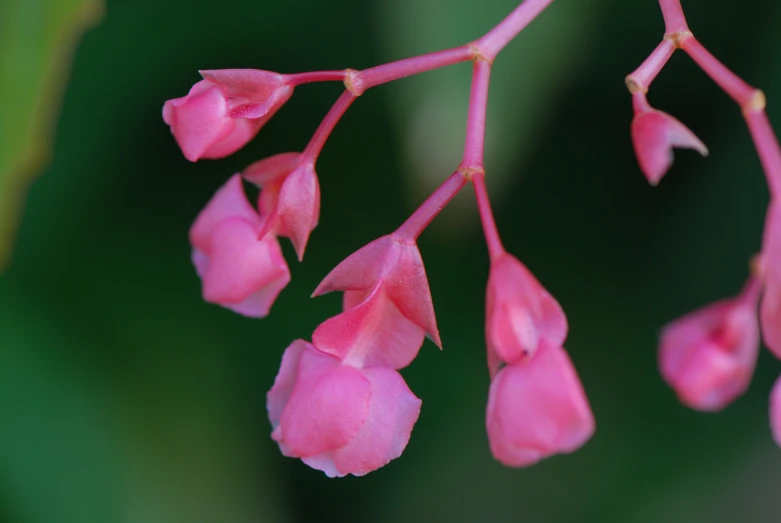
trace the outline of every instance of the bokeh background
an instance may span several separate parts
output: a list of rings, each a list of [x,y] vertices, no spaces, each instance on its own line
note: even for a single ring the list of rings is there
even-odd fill
[[[459,161],[471,69],[465,64],[379,87],[362,97],[339,124],[318,165],[323,197],[321,220],[301,265],[285,245],[294,278],[265,320],[249,320],[201,301],[199,282],[189,261],[188,226],[226,177],[267,154],[301,149],[340,91],[339,85],[304,85],[249,146],[228,159],[191,164],[182,157],[160,115],[163,100],[184,95],[203,69],[250,67],[286,72],[371,65],[464,43],[483,34],[513,8],[516,0],[220,0],[108,0],[101,23],[86,33],[76,51],[55,129],[52,159],[30,190],[11,263],[0,276],[0,521],[18,523],[476,522],[603,523],[778,521],[781,517],[781,451],[770,441],[766,397],[781,365],[763,351],[750,391],[721,414],[703,414],[684,409],[656,370],[656,339],[662,324],[696,307],[740,290],[749,259],[758,250],[767,199],[762,172],[738,109],[683,55],[676,55],[651,89],[650,102],[687,123],[711,148],[710,158],[681,151],[669,176],[653,190],[638,170],[630,143],[631,102],[622,81],[655,46],[664,30],[656,1],[558,0],[497,59],[490,103],[488,179],[505,245],[528,265],[566,308],[572,329],[567,344],[599,421],[596,435],[581,451],[520,470],[505,469],[490,457],[483,424],[488,382],[482,329],[488,261],[469,190],[420,238],[445,350],[427,342],[416,361],[402,372],[424,407],[405,454],[390,465],[363,478],[329,479],[298,461],[282,457],[270,436],[264,403],[285,347],[339,309],[339,296],[307,297],[322,277],[347,254],[396,227]],[[687,0],[684,4],[692,29],[718,57],[768,94],[770,119],[781,130],[781,3],[772,1]],[[0,0],[6,7],[39,5],[24,22],[35,24],[48,7],[35,0]]]

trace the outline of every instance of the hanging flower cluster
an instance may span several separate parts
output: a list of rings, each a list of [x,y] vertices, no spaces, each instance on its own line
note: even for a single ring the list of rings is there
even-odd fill
[[[345,89],[301,153],[284,153],[256,162],[228,180],[197,217],[190,231],[193,263],[201,279],[203,299],[249,317],[264,318],[290,279],[290,272],[280,250],[279,237],[289,238],[300,261],[319,218],[320,192],[315,166],[320,152],[342,115],[366,89],[404,77],[464,61],[474,62],[463,158],[453,174],[396,230],[373,241],[342,261],[317,287],[314,296],[336,291],[343,292],[342,311],[317,326],[309,341],[295,340],[283,354],[279,373],[266,399],[273,437],[284,455],[294,457],[330,476],[363,475],[402,455],[422,406],[398,371],[412,363],[427,336],[441,348],[431,292],[416,241],[425,228],[468,182],[473,185],[491,262],[486,298],[486,341],[490,386],[485,424],[493,457],[509,466],[528,466],[555,454],[572,452],[586,443],[595,430],[594,418],[574,366],[564,348],[568,327],[564,311],[526,266],[503,248],[487,195],[483,154],[489,80],[494,58],[551,0],[526,0],[484,37],[463,46],[362,70],[321,71],[286,75],[251,69],[205,71],[186,97],[166,101],[162,113],[186,159],[219,158],[232,154],[250,141],[302,83],[343,81]],[[719,302],[673,323],[664,330],[660,350],[661,372],[685,404],[701,410],[719,410],[747,389],[755,365],[760,340],[757,313],[760,296],[762,333],[769,348],[781,358],[781,205],[773,203],[769,212],[763,249],[744,291],[736,298]],[[659,0],[668,27],[662,43],[628,80],[636,114],[630,130],[640,167],[650,182],[656,185],[672,165],[672,147],[687,147],[708,154],[702,142],[678,120],[651,107],[646,100],[647,88],[677,47],[683,49],[740,104],[755,140],[775,197],[781,189],[781,151],[764,113],[764,97],[722,66],[694,38],[685,23],[679,0]],[[771,398],[772,425],[781,445],[781,380]],[[258,202],[250,202],[244,192],[243,179],[261,188]]]
[[[741,293],[736,297],[716,302],[671,323],[663,329],[659,351],[660,368],[663,378],[676,392],[682,403],[694,409],[710,411],[721,410],[747,390],[753,374],[762,340],[774,355],[781,358],[781,202],[781,149],[765,113],[765,96],[761,91],[749,85],[729,70],[702,46],[689,29],[679,0],[659,0],[667,28],[662,41],[640,67],[625,79],[632,97],[635,114],[631,128],[633,143],[640,168],[650,183],[656,186],[672,164],[674,147],[694,149],[706,156],[707,148],[686,126],[672,116],[652,108],[646,98],[649,87],[677,49],[682,49],[720,87],[736,102],[741,109],[756,147],[766,175],[771,195],[761,252],[752,263],[752,272]],[[770,419],[775,439],[781,444],[781,377],[771,394]]]

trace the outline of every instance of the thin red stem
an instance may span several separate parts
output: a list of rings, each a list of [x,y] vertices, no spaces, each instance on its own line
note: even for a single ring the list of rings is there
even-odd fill
[[[311,140],[302,154],[302,162],[310,162],[315,163],[325,143],[338,122],[356,97],[351,91],[345,91],[337,100],[325,117],[315,132]]]
[[[473,49],[466,45],[458,47],[388,63],[360,71],[352,81],[352,90],[357,94],[362,94],[365,90],[378,85],[416,74],[470,60],[473,58]]]
[[[743,113],[753,140],[770,188],[772,197],[776,199],[781,198],[781,147],[766,114],[763,110],[750,110]]]
[[[474,43],[480,54],[484,58],[489,61],[493,61],[498,53],[511,41],[554,0],[526,0],[520,5],[495,27]]]
[[[461,169],[483,170],[486,118],[491,67],[490,63],[482,60],[478,60],[474,63],[468,115],[464,152],[461,164]]]
[[[747,280],[738,297],[738,298],[742,303],[751,308],[756,308],[763,286],[762,280],[753,274]]]
[[[456,172],[449,177],[435,192],[431,194],[417,210],[395,231],[394,235],[398,238],[410,241],[415,241],[426,227],[465,185],[467,181],[464,175],[460,172]]]
[[[632,96],[633,107],[635,114],[646,112],[652,110],[652,108],[648,102],[645,93],[642,91],[636,91]]]
[[[680,39],[680,46],[703,70],[706,74],[728,94],[739,106],[744,107],[751,102],[757,91],[757,89],[749,85],[725,66],[692,36],[688,36]]]
[[[659,0],[660,7],[663,15],[666,27],[666,34],[671,35],[678,33],[688,32],[689,30],[680,1],[681,0]]]
[[[781,193],[781,147],[769,121],[765,113],[765,97],[763,93],[743,80],[725,66],[692,36],[686,36],[679,41],[681,47],[703,70],[706,74],[740,106],[752,137],[772,194],[776,197]]]
[[[485,236],[490,258],[494,260],[499,256],[505,252],[498,231],[492,211],[485,183],[485,177],[483,173],[473,173],[472,180],[474,186],[478,209],[480,216]]]
[[[307,83],[319,82],[338,81],[342,82],[345,80],[347,73],[344,69],[339,71],[319,71],[300,73],[285,75],[285,80],[288,85],[295,86]]]
[[[646,92],[653,81],[670,59],[676,48],[674,43],[669,38],[664,38],[661,42],[649,56],[636,70],[626,77],[626,84],[632,94],[638,91]]]

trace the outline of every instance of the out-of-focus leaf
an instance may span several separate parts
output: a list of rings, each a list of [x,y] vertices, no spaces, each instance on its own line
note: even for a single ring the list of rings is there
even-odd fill
[[[80,34],[99,19],[103,8],[102,0],[5,0],[0,5],[0,119],[0,269],[10,253],[10,245],[26,189],[32,177],[43,168],[48,158],[52,128],[58,112],[59,100],[65,83],[71,55]]]
[[[518,170],[538,145],[542,129],[561,94],[588,62],[589,53],[595,42],[594,36],[601,20],[603,0],[593,0],[586,2],[569,2],[566,6],[554,3],[534,21],[497,57],[491,80],[487,125],[486,162],[491,192],[499,196],[506,180],[514,178]],[[457,166],[461,158],[469,94],[471,63],[425,74],[393,86],[393,110],[406,151],[405,174],[418,200],[439,185]],[[382,35],[386,59],[391,60],[460,45],[480,37],[517,6],[519,0],[499,0],[479,5],[469,0],[394,0],[381,3]],[[452,219],[465,213],[449,213]]]

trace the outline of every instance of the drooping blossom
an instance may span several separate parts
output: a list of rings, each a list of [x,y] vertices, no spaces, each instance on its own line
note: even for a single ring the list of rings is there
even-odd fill
[[[241,176],[237,174],[232,177],[218,191],[199,215],[190,230],[190,241],[193,248],[192,258],[197,272],[202,280],[202,294],[205,301],[221,305],[243,315],[251,317],[265,317],[280,291],[290,282],[290,274],[276,237],[270,233],[258,238],[263,225],[261,217],[248,201],[244,192]]]
[[[266,221],[266,230],[273,230],[274,234],[290,238],[299,259],[303,258],[308,239],[313,229],[318,225],[320,209],[320,194],[319,183],[312,161],[303,159],[299,153],[283,153],[252,164],[242,172],[244,178],[262,188],[259,203],[260,210],[270,218]]]
[[[566,317],[559,304],[547,291],[534,276],[517,258],[505,252],[492,260],[486,296],[486,334],[489,353],[489,364],[492,376],[497,372],[499,360],[506,363],[513,363],[523,358],[532,356],[543,339],[553,346],[562,346],[566,337],[568,328]]]
[[[631,126],[632,141],[637,159],[641,169],[651,185],[657,185],[673,163],[673,148],[683,148],[694,149],[704,156],[708,155],[708,150],[701,140],[681,122],[670,115],[652,108],[648,103],[644,93],[638,91],[633,96],[635,113]]]
[[[334,356],[322,352],[303,340],[296,340],[284,353],[280,370],[267,397],[268,414],[273,428],[272,436],[285,456],[301,458],[304,463],[333,477],[349,474],[359,476],[380,468],[401,455],[409,440],[412,428],[419,415],[421,402],[409,389],[399,373],[387,367],[357,368],[344,363]]]
[[[318,349],[343,359],[366,366],[381,365],[397,369],[407,366],[416,355],[426,334],[437,344],[441,345],[425,269],[416,243],[388,235],[374,241],[355,252],[331,271],[316,289],[313,296],[335,291],[344,291],[344,312],[328,320],[319,326],[313,335],[313,343]]]
[[[203,80],[195,84],[186,96],[166,101],[163,108],[163,118],[170,128],[185,157],[192,162],[202,158],[220,158],[230,155],[245,145],[289,98],[293,92],[293,87],[287,84],[284,76],[266,71],[250,69],[228,69],[224,70],[201,71]]]
[[[571,452],[584,444],[594,432],[594,419],[576,372],[562,346],[567,334],[567,320],[559,304],[520,261],[505,251],[493,257],[487,290],[486,321],[486,336],[489,370],[492,379],[486,417],[486,425],[492,455],[504,465],[520,467],[531,465],[554,454]]]
[[[675,391],[682,403],[697,410],[714,411],[722,409],[746,391],[753,374],[759,352],[759,331],[756,312],[759,284],[752,280],[742,295],[736,298],[721,301],[689,314],[673,322],[664,328],[661,338],[659,355],[660,367],[663,378]]]
[[[577,374],[565,350],[559,346],[551,344],[543,337],[533,356],[515,362],[502,367],[494,377],[490,387],[486,424],[490,447],[494,458],[508,466],[521,467],[528,466],[555,454],[573,452],[589,440],[595,429],[594,418]]]
[[[761,303],[760,312],[763,339],[766,345],[777,357],[781,359],[781,204],[774,202],[769,207],[765,228],[762,253],[760,259],[760,267],[761,277],[764,282],[764,290]]]

